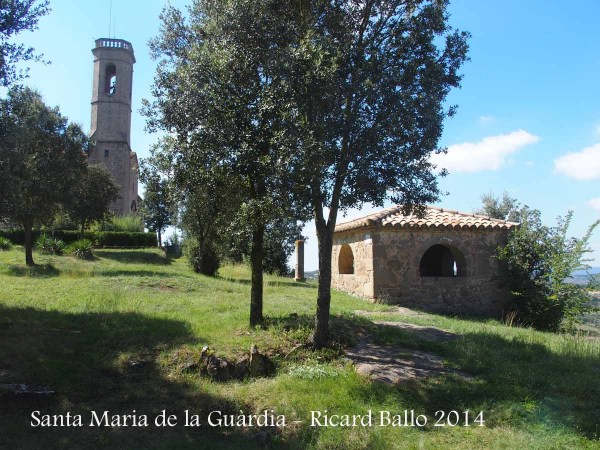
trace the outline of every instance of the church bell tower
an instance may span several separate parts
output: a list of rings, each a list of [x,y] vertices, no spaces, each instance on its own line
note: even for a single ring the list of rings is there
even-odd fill
[[[136,61],[131,43],[120,39],[101,38],[95,41],[95,47],[92,51],[94,58],[94,66],[90,138],[93,145],[90,150],[88,158],[89,164],[104,164],[120,188],[120,197],[111,207],[114,213],[124,215],[136,212],[138,205],[138,177],[137,156],[131,149],[130,137],[131,123],[133,66]]]

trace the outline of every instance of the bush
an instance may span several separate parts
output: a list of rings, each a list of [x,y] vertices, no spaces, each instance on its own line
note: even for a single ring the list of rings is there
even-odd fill
[[[155,234],[151,232],[150,233],[138,232],[95,232],[97,247],[157,247],[157,238]]]
[[[43,234],[38,237],[35,243],[35,245],[42,253],[52,255],[63,255],[66,245],[64,241],[56,238],[48,237],[44,234]]]
[[[0,250],[4,250],[2,251],[9,250],[12,246],[12,242],[8,239],[4,237],[0,236]]]
[[[212,276],[216,275],[220,266],[220,260],[214,249],[209,245],[201,246],[196,239],[189,238],[184,241],[184,252],[187,257],[190,264],[194,271],[208,276]]]
[[[572,330],[581,315],[594,310],[591,292],[596,288],[596,282],[585,285],[577,285],[567,281],[575,271],[589,268],[585,255],[590,252],[588,242],[591,234],[600,221],[594,222],[582,239],[566,237],[572,216],[572,211],[564,218],[559,218],[558,223],[555,227],[547,227],[542,225],[539,211],[523,208],[522,225],[511,233],[506,246],[498,250],[498,258],[503,265],[512,296],[516,319],[519,323],[532,326],[537,329],[549,331]]]
[[[67,249],[67,253],[72,256],[82,259],[93,259],[93,250],[92,252],[93,247],[92,242],[88,239],[81,239],[70,244]]]
[[[68,245],[80,239],[89,239],[96,247],[119,247],[126,248],[157,247],[157,241],[155,233],[135,232],[84,232],[83,238],[78,231],[62,230],[54,230],[52,233],[54,238],[62,240]],[[23,230],[1,230],[0,236],[6,238],[19,245],[24,245],[24,234]],[[33,230],[33,239],[36,240],[45,233],[39,230]]]
[[[24,245],[24,231],[21,229],[13,229],[9,230],[0,230],[0,237],[7,239],[15,245]],[[34,240],[39,236],[40,232],[33,231],[33,238]]]
[[[111,220],[107,222],[103,222],[99,224],[95,227],[95,231],[104,232],[127,232],[131,233],[138,232],[143,232],[144,228],[144,225],[141,217],[134,215],[128,215],[126,216],[114,216]]]

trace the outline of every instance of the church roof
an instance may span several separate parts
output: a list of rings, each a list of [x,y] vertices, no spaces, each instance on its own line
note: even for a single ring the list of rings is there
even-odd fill
[[[334,232],[338,232],[368,227],[401,228],[449,228],[472,229],[510,229],[518,226],[518,223],[501,220],[485,216],[468,213],[464,213],[431,206],[426,206],[424,216],[421,218],[414,214],[404,215],[402,212],[402,205],[396,205],[389,208],[355,219],[337,224]]]

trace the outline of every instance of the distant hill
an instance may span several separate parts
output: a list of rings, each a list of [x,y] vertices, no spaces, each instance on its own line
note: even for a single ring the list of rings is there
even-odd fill
[[[308,280],[317,280],[318,278],[319,271],[317,270],[313,271],[305,271],[305,278]]]
[[[578,284],[588,284],[590,277],[595,277],[600,275],[600,267],[593,267],[587,271],[581,270],[583,271],[578,271],[574,272],[571,278],[567,280],[573,283]]]
[[[589,272],[589,274],[594,275],[600,274],[600,267],[593,267],[586,271],[586,270],[575,271],[573,274],[574,278],[576,276],[586,276]]]

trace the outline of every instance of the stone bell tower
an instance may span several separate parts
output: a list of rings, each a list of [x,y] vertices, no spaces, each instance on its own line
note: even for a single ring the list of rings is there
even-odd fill
[[[90,150],[88,158],[89,164],[104,164],[120,188],[120,198],[110,207],[116,214],[126,215],[137,211],[138,203],[138,175],[137,156],[131,149],[130,136],[131,122],[133,66],[136,61],[132,45],[126,40],[102,38],[95,41],[95,47],[92,51],[94,58],[94,66],[90,138],[93,145]]]

